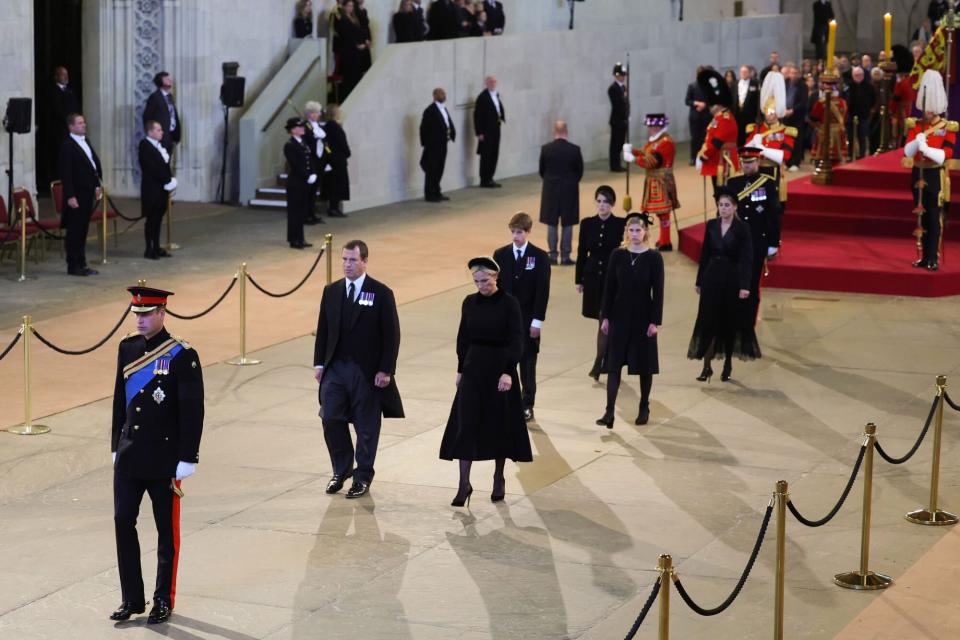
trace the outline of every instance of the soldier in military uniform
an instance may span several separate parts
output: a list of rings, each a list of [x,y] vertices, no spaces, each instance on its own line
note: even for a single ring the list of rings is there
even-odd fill
[[[916,106],[923,114],[921,122],[909,117],[906,121],[907,139],[904,149],[905,164],[912,167],[912,180],[914,200],[914,213],[918,216],[917,243],[920,257],[912,266],[936,271],[939,267],[943,219],[950,198],[949,164],[954,155],[958,126],[957,121],[948,121],[941,116],[947,110],[947,99],[942,78],[936,70],[925,70],[917,96]]]
[[[821,81],[821,90],[819,98],[810,111],[809,118],[811,124],[814,128],[815,134],[814,142],[811,151],[811,156],[814,161],[821,159],[824,154],[822,132],[822,124],[825,118],[826,102],[825,95],[828,91],[832,93],[831,99],[830,134],[830,147],[829,156],[834,163],[842,162],[847,152],[846,124],[848,109],[847,102],[840,95],[837,81],[824,76]]]
[[[756,319],[760,301],[760,281],[765,269],[765,261],[777,254],[780,241],[780,202],[776,180],[769,175],[760,172],[760,159],[762,155],[762,148],[744,147],[739,150],[744,175],[732,177],[726,185],[737,196],[739,217],[750,227],[753,253],[752,270],[752,279],[748,299],[751,303],[753,315]]]
[[[645,121],[648,131],[648,140],[642,149],[636,150],[628,143],[623,145],[623,160],[628,163],[634,162],[646,170],[642,202],[642,212],[656,215],[659,221],[660,233],[655,246],[661,251],[672,251],[670,231],[672,211],[680,206],[678,201],[676,183],[673,171],[675,152],[675,144],[668,132],[668,119],[666,114],[647,114]]]
[[[715,191],[717,186],[726,184],[729,177],[740,170],[737,148],[738,129],[736,120],[731,111],[733,99],[730,89],[723,77],[714,69],[704,69],[697,75],[697,83],[705,97],[713,118],[707,129],[705,140],[697,156],[695,163],[699,174],[703,176],[710,176]]]
[[[127,288],[133,297],[131,309],[137,316],[137,330],[120,342],[114,399],[111,444],[114,468],[114,518],[122,601],[120,607],[110,615],[110,620],[123,621],[146,610],[136,523],[144,491],[150,496],[158,536],[157,553],[158,559],[156,583],[148,623],[162,623],[169,618],[174,607],[180,539],[179,529],[181,482],[195,472],[204,416],[204,397],[201,366],[196,351],[163,327],[168,291],[138,286]]]
[[[777,183],[780,202],[780,214],[785,213],[787,201],[787,181],[785,175],[785,167],[792,155],[796,138],[798,133],[796,128],[783,125],[781,120],[786,110],[786,85],[781,72],[771,71],[766,75],[761,90],[761,106],[764,122],[759,125],[749,124],[746,129],[749,142],[747,146],[760,149],[762,156],[760,160],[760,172],[771,176]]]

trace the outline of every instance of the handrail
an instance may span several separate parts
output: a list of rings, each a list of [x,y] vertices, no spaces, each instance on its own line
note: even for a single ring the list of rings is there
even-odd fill
[[[316,65],[322,61],[322,57],[318,56],[300,77],[285,97],[282,103],[277,108],[262,128],[261,133],[266,132],[283,110],[291,103],[291,99],[295,92],[299,90],[301,85],[313,70]]]

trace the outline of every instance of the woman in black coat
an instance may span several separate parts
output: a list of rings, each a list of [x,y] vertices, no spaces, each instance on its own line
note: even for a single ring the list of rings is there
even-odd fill
[[[737,194],[727,187],[718,187],[716,199],[720,217],[707,221],[696,281],[696,290],[700,298],[698,313],[687,354],[689,359],[703,359],[703,369],[697,380],[708,381],[712,375],[711,359],[723,355],[725,361],[721,379],[726,382],[731,376],[733,354],[744,360],[760,359],[761,355],[754,328],[753,307],[748,299],[750,294],[753,254],[750,227],[736,215]]]
[[[469,480],[472,461],[495,459],[495,470],[491,501],[503,501],[505,494],[504,464],[507,457],[517,462],[532,461],[532,453],[525,421],[517,368],[523,349],[525,331],[519,302],[512,296],[497,287],[498,264],[491,258],[479,257],[468,262],[478,293],[469,295],[463,301],[457,340],[458,373],[456,379],[457,389],[440,448],[440,459],[460,461],[460,476],[458,492],[450,506],[467,506],[473,490]]]
[[[608,335],[608,345],[604,366],[607,373],[607,405],[604,415],[595,423],[612,429],[615,404],[621,380],[622,367],[627,364],[629,375],[639,375],[641,396],[636,425],[646,424],[649,419],[649,401],[653,375],[659,373],[657,336],[662,319],[664,292],[664,264],[660,252],[650,249],[646,241],[652,218],[646,213],[631,213],[626,220],[626,245],[614,251],[610,256],[601,310],[601,331]]]
[[[321,200],[328,202],[328,217],[347,217],[342,208],[342,202],[350,199],[350,184],[348,170],[348,160],[351,156],[351,152],[344,129],[340,125],[337,120],[339,111],[336,106],[330,105],[325,109],[324,120],[321,124],[326,135],[325,141],[326,161],[331,170],[326,172],[326,166],[322,175]]]
[[[313,23],[312,4],[311,0],[301,0],[297,3],[296,16],[293,21],[294,38],[304,38],[311,37],[313,33]]]
[[[338,70],[343,79],[340,88],[340,102],[344,101],[360,81],[365,71],[364,65],[367,59],[365,54],[368,48],[365,32],[355,12],[355,0],[347,0],[342,6],[340,18],[336,21],[337,53],[339,57]]]
[[[611,252],[619,246],[623,237],[625,220],[612,214],[616,199],[615,191],[610,186],[602,185],[596,191],[597,215],[583,219],[580,226],[575,273],[575,283],[577,291],[582,294],[582,313],[584,317],[602,320],[600,313],[606,270]],[[598,321],[597,350],[593,365],[588,375],[596,380],[599,379],[607,343],[606,334],[600,330]]]
[[[414,42],[423,40],[423,31],[422,24],[416,13],[413,13],[412,0],[402,0],[399,8],[392,18],[392,22],[396,43]]]

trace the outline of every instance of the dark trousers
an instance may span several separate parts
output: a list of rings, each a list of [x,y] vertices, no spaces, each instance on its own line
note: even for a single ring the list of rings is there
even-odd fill
[[[167,199],[165,196],[160,200],[150,203],[142,202],[142,214],[145,219],[144,225],[145,247],[147,252],[156,252],[160,247],[160,233],[162,225],[162,220],[167,208]]]
[[[425,175],[424,189],[425,197],[430,198],[434,198],[438,197],[442,194],[440,184],[444,171],[447,152],[447,144],[424,147],[422,158],[420,163]]]
[[[300,244],[304,242],[304,236],[303,225],[308,213],[307,208],[309,204],[309,185],[304,181],[299,183],[293,182],[294,178],[291,175],[288,179],[286,190],[287,234],[287,241],[291,244]]]
[[[532,342],[538,346],[540,340],[527,337],[527,341],[528,345],[525,349],[525,351],[519,362],[519,378],[521,386],[523,408],[528,409],[533,409],[535,404],[535,399],[537,387],[536,382],[536,372],[538,356],[537,350],[530,348],[529,344]]]
[[[627,124],[624,122],[611,125],[611,131],[609,151],[609,164],[610,170],[617,170],[622,169],[622,148],[626,141],[627,133]]]
[[[367,380],[363,372],[357,364],[336,358],[325,368],[320,391],[321,411],[325,441],[330,456],[334,475],[347,475],[355,466],[354,479],[370,483],[375,475],[374,467],[381,425],[381,408],[373,380]],[[350,421],[354,424],[356,435],[356,449],[351,439],[349,428]]]
[[[912,179],[914,185],[921,179],[920,172],[925,186],[920,189],[920,198],[917,202],[918,189],[913,189],[914,206],[921,205],[924,210],[920,220],[923,229],[922,244],[922,258],[927,264],[939,263],[938,254],[941,232],[941,215],[942,209],[939,203],[939,196],[941,189],[941,169],[914,169]]]
[[[822,60],[825,58],[826,50],[826,45],[827,35],[825,31],[824,34],[815,38],[814,42],[815,50],[815,60]]]
[[[480,156],[479,176],[481,185],[492,183],[498,161],[500,141],[499,133],[495,135],[487,134],[484,141],[480,142],[478,146],[478,152]]]
[[[850,145],[850,155],[851,159],[856,159],[861,158],[870,153],[870,118],[867,116],[858,120],[856,131],[854,131],[854,122],[852,117],[847,121],[846,126],[847,137]],[[855,148],[855,141],[858,141]],[[853,157],[856,153],[856,158]]]
[[[706,133],[706,129],[709,123],[705,123],[700,119],[689,118],[688,122],[691,137],[690,150],[690,163],[695,162],[697,156],[704,142]]]
[[[558,234],[559,236],[559,254],[562,260],[566,260],[570,259],[572,248],[572,235],[573,225],[560,225],[548,225],[547,230],[547,239],[549,256],[552,262],[557,261],[558,251]],[[561,227],[559,235],[557,226]]]
[[[318,181],[312,185],[308,185],[308,199],[306,213],[308,221],[317,218],[316,207],[320,183],[319,178]]]
[[[131,478],[114,472],[114,506],[115,532],[122,597],[122,601],[138,605],[145,602],[141,565],[141,555],[136,525],[140,504],[145,491],[150,496],[157,533],[157,575],[153,600],[164,599],[173,607],[175,598],[177,566],[180,536],[179,524],[180,512],[179,500],[170,488],[170,478],[158,479],[147,479]]]
[[[92,213],[93,194],[77,195],[79,207],[75,209],[65,205],[62,220],[62,224],[65,230],[65,238],[64,243],[68,270],[79,269],[87,266],[85,251],[86,242]]]

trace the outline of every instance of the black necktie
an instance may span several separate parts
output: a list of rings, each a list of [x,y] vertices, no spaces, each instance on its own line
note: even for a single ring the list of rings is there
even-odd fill
[[[355,283],[351,282],[349,285],[348,290],[348,297],[350,301],[350,302],[354,302],[355,287]]]

